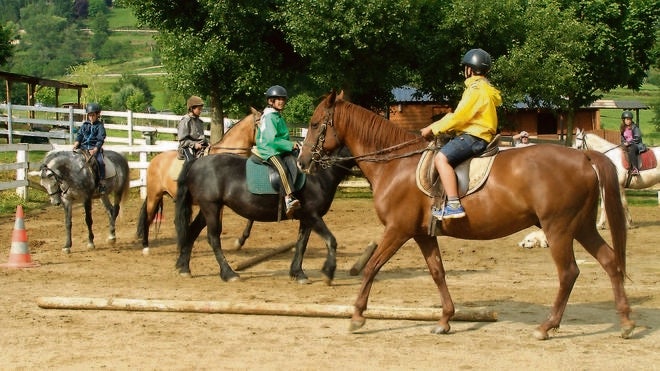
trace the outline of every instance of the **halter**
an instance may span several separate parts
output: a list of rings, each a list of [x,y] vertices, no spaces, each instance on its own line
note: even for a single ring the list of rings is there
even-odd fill
[[[358,156],[346,157],[331,157],[324,148],[324,144],[328,127],[332,127],[335,140],[339,143],[343,143],[334,129],[334,107],[325,110],[323,121],[319,129],[319,134],[315,143],[310,150],[312,162],[315,162],[323,168],[327,168],[341,161],[349,160],[375,162],[386,162],[395,159],[403,158],[424,152],[428,148],[424,148],[400,154],[385,156],[379,156],[413,144],[426,139],[421,136],[411,140],[369,153]]]

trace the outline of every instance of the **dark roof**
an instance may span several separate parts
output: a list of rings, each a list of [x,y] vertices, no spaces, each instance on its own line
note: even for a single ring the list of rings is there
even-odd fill
[[[0,71],[0,80],[6,80],[12,82],[19,82],[38,85],[48,87],[60,88],[67,89],[76,89],[76,90],[89,87],[85,84],[80,84],[63,81],[53,80],[47,79],[31,76],[12,73]]]
[[[417,102],[435,102],[435,101],[430,94],[424,94],[420,96],[417,93],[417,89],[409,86],[404,86],[392,89],[392,94],[394,97],[394,103]]]
[[[597,100],[590,105],[589,108],[610,109],[649,109],[650,107],[638,101],[628,100],[611,100],[601,99]]]

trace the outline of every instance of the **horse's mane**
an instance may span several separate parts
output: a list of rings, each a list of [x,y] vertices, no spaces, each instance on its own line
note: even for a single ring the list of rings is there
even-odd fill
[[[420,137],[402,128],[395,125],[390,121],[384,117],[373,112],[365,108],[339,98],[335,101],[335,111],[339,119],[338,121],[345,122],[351,121],[359,124],[351,128],[351,132],[361,137],[366,137],[370,138],[375,147],[381,149],[390,147],[394,145],[410,141]],[[420,141],[422,147],[426,145],[426,141]]]

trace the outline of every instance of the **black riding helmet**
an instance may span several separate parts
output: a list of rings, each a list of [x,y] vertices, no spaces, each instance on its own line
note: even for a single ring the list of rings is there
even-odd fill
[[[276,85],[272,86],[267,90],[265,94],[266,98],[267,99],[279,97],[288,98],[288,96],[287,92],[285,88],[279,85]]]
[[[482,49],[470,49],[464,56],[462,60],[462,65],[466,65],[471,67],[474,73],[479,75],[483,75],[487,74],[490,70],[491,66],[491,56],[487,52]]]
[[[630,111],[623,111],[621,115],[621,119],[623,119],[628,118],[633,119],[633,113]]]
[[[97,113],[101,112],[101,108],[99,104],[94,102],[93,103],[89,103],[86,107],[86,113]]]

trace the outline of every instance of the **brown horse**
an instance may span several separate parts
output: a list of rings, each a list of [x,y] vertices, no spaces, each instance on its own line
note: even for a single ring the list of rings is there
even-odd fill
[[[143,254],[149,254],[149,228],[158,213],[162,212],[164,194],[175,198],[177,190],[177,179],[172,177],[169,169],[177,157],[177,151],[167,151],[159,154],[150,161],[147,171],[147,194],[140,213],[137,228],[137,236],[142,238]],[[226,132],[222,139],[209,148],[209,154],[226,153],[232,153],[243,156],[248,157],[251,149],[255,142],[256,127],[261,117],[261,113],[252,107],[251,113],[233,126]],[[246,227],[236,243],[237,248],[241,247],[249,235],[253,222],[249,219]]]
[[[625,270],[626,228],[615,167],[603,154],[593,151],[582,152],[561,146],[547,144],[500,152],[494,162],[487,180],[478,191],[462,198],[462,204],[467,214],[465,218],[444,220],[439,227],[440,234],[464,239],[485,240],[500,238],[534,225],[541,227],[546,232],[559,280],[559,289],[549,316],[533,333],[537,339],[547,339],[549,330],[559,326],[573,286],[579,274],[573,251],[573,240],[577,240],[602,266],[610,278],[622,328],[622,337],[629,338],[636,324],[628,318],[631,311],[624,289]],[[344,100],[332,92],[314,111],[298,162],[301,168],[310,171],[317,167],[311,165],[329,159],[323,155],[343,144],[348,148],[372,187],[375,209],[385,227],[382,240],[364,269],[362,282],[351,321],[350,330],[354,331],[364,326],[368,297],[376,274],[407,240],[412,238],[418,243],[431,275],[439,290],[442,306],[442,316],[432,333],[446,333],[450,331],[449,320],[456,311],[445,280],[445,271],[436,237],[428,234],[433,200],[417,188],[415,170],[426,143],[421,137],[396,126],[381,116]],[[598,202],[602,190],[614,245],[612,249],[599,234],[595,225]]]

